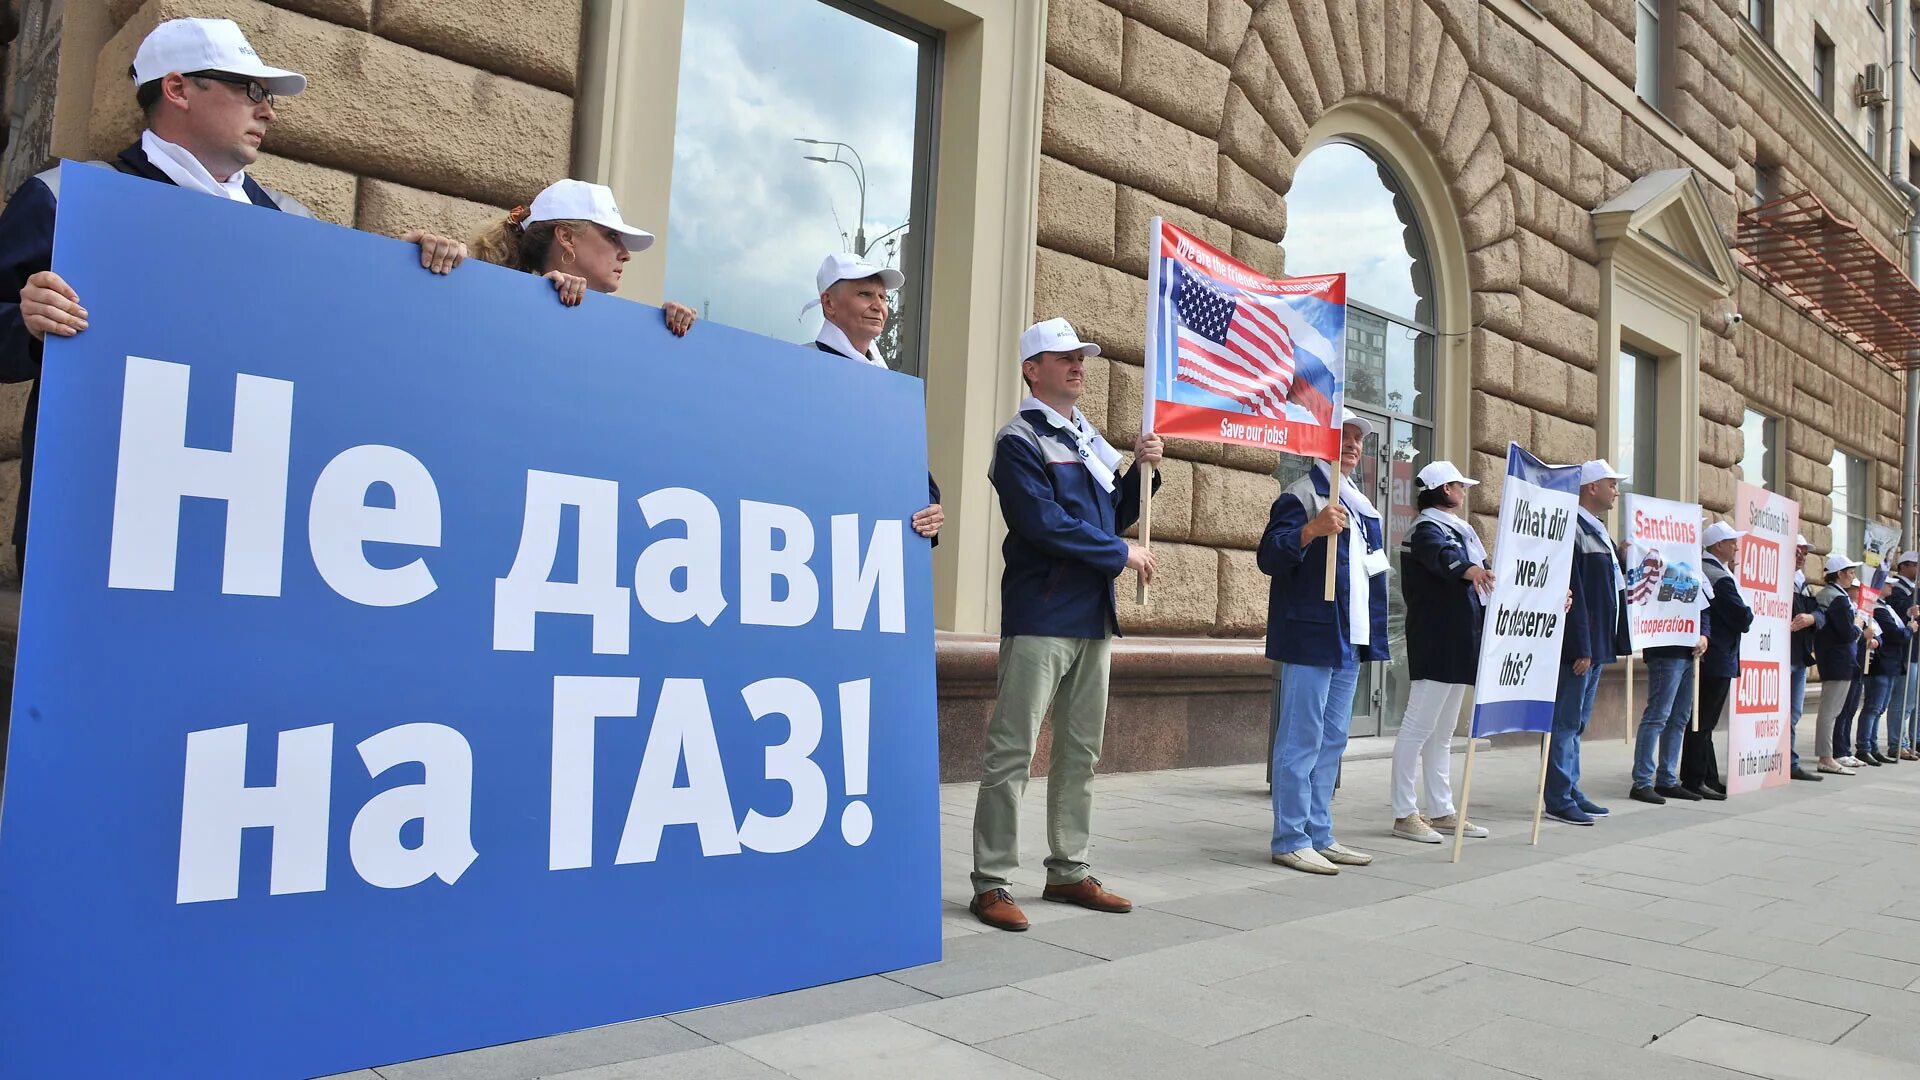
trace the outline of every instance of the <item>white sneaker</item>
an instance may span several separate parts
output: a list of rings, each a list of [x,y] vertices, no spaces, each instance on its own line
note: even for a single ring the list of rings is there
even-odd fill
[[[1849,768],[1858,768],[1865,767],[1865,763],[1860,760],[1856,757],[1850,755],[1839,759],[1839,763],[1843,766]]]
[[[1319,875],[1333,875],[1339,872],[1338,867],[1311,848],[1304,848],[1295,851],[1272,856],[1272,861],[1276,864],[1304,872]]]
[[[1429,826],[1441,833],[1449,833],[1454,830],[1456,823],[1456,815],[1449,814],[1443,817],[1429,820]],[[1491,833],[1487,829],[1467,820],[1463,830],[1465,837],[1480,839],[1489,837]]]
[[[1431,827],[1424,817],[1416,813],[1408,817],[1396,819],[1392,827],[1393,835],[1400,838],[1427,844],[1439,844],[1443,842],[1443,837]]]
[[[1372,855],[1352,850],[1336,842],[1325,849],[1319,849],[1319,854],[1331,863],[1354,866],[1367,866],[1374,860]]]

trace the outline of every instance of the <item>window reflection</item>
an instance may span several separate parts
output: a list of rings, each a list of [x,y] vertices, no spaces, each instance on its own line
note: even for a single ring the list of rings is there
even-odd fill
[[[1288,226],[1284,244],[1290,276],[1343,272],[1348,275],[1348,297],[1395,317],[1429,327],[1433,324],[1433,289],[1425,243],[1412,205],[1391,171],[1359,145],[1333,141],[1314,150],[1298,167],[1288,196]]]
[[[819,313],[802,307],[815,298],[814,273],[826,253],[853,250],[864,233],[868,261],[905,270],[908,284],[894,296],[895,313],[877,345],[894,368],[918,373],[924,258],[911,219],[924,218],[935,40],[929,35],[820,0],[705,0],[685,6],[666,257],[665,296],[693,307],[714,321],[797,343],[811,342],[820,325]],[[853,149],[796,142],[796,138],[845,143]]]

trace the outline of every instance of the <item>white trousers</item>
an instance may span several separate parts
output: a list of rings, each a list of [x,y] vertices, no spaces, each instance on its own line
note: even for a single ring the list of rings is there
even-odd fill
[[[1443,818],[1454,813],[1449,778],[1451,736],[1468,686],[1418,679],[1411,684],[1406,711],[1393,749],[1391,791],[1393,813],[1396,820],[1413,815],[1417,810],[1416,770],[1424,775],[1428,818]]]

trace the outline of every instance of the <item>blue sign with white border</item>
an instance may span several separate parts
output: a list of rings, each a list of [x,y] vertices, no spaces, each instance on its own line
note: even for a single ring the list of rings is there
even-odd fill
[[[94,168],[65,166],[54,264],[88,306],[90,329],[47,344],[0,858],[0,1075],[263,1076],[323,1074],[692,1008],[931,962],[940,958],[937,775],[929,545],[908,524],[926,500],[922,386],[917,380],[711,324],[674,340],[654,308],[597,295],[568,310],[537,277],[470,262],[444,278],[421,271],[413,247]]]

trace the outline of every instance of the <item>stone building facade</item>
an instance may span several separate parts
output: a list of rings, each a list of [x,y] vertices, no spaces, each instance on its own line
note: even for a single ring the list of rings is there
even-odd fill
[[[1852,77],[1876,48],[1858,0],[1770,2],[1758,27],[1745,0],[834,0],[911,19],[941,43],[926,352],[931,463],[947,491],[948,533],[936,556],[943,776],[970,775],[993,694],[1000,519],[985,472],[992,433],[1022,393],[1008,358],[1016,333],[1034,315],[1065,315],[1106,350],[1089,368],[1083,408],[1117,445],[1130,443],[1141,413],[1147,221],[1158,214],[1268,272],[1338,261],[1337,244],[1306,248],[1295,179],[1331,146],[1364,152],[1391,180],[1426,281],[1419,332],[1424,454],[1452,459],[1474,476],[1473,519],[1489,532],[1509,439],[1557,462],[1633,455],[1640,490],[1729,513],[1742,467],[1802,504],[1803,529],[1819,550],[1831,543],[1838,451],[1854,520],[1897,519],[1903,381],[1737,269],[1737,217],[1762,191],[1810,190],[1899,259],[1908,206],[1867,153]],[[101,155],[128,141],[137,123],[123,71],[140,36],[158,20],[186,13],[234,17],[262,50],[312,74],[312,90],[285,106],[258,171],[336,222],[386,234],[418,225],[464,233],[565,173],[612,184],[630,220],[666,221],[683,0],[144,0],[65,5],[49,146],[54,153]],[[1265,754],[1273,675],[1262,654],[1267,586],[1253,553],[1288,464],[1270,452],[1175,440],[1153,516],[1158,576],[1147,607],[1124,576],[1105,769],[1253,761]],[[1823,108],[1808,87],[1814,23],[1834,45],[1839,107]],[[622,293],[658,303],[660,274],[637,263]],[[1612,689],[1594,730],[1618,734],[1623,708]],[[10,432],[23,395],[9,387],[0,415]],[[1382,731],[1394,725],[1391,675],[1378,714]]]

